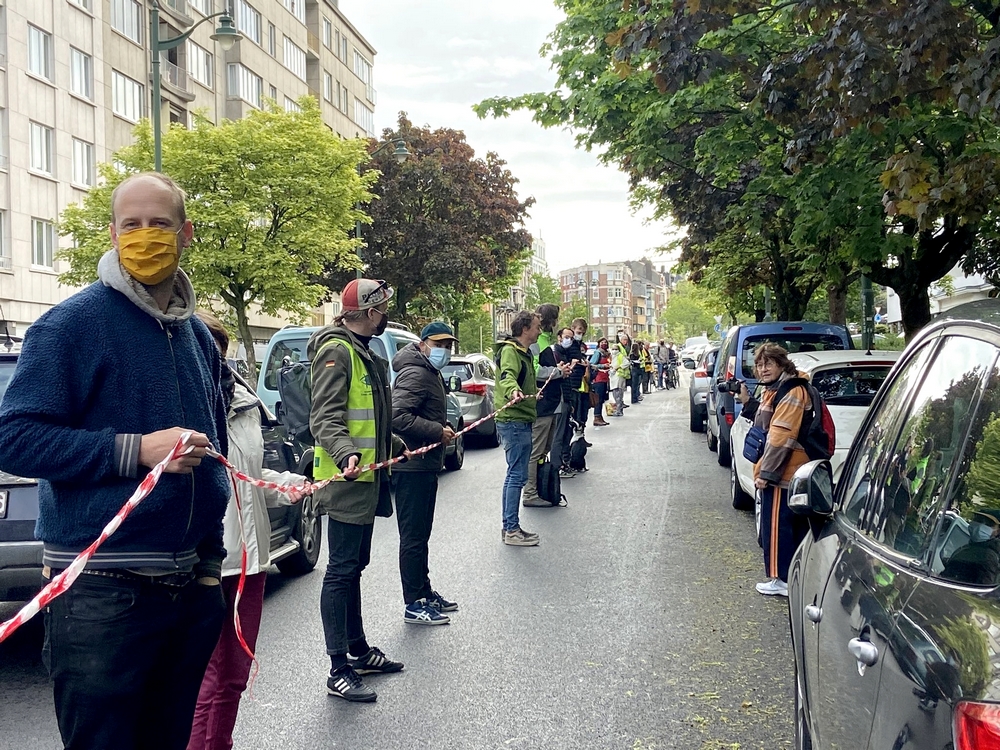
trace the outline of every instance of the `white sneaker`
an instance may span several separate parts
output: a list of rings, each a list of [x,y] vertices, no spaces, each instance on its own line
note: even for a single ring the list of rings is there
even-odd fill
[[[758,593],[768,596],[781,596],[788,597],[788,592],[787,583],[775,578],[762,583],[758,583],[755,587]]]

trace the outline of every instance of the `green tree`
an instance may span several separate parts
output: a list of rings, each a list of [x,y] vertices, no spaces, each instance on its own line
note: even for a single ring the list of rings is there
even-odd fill
[[[180,260],[202,304],[224,303],[234,319],[251,368],[255,367],[253,340],[247,317],[251,310],[302,317],[329,293],[319,278],[327,268],[355,268],[358,264],[352,232],[358,203],[370,197],[365,187],[375,176],[359,177],[356,167],[366,154],[364,141],[339,139],[323,124],[315,99],[303,96],[300,111],[289,113],[275,106],[253,112],[243,120],[226,120],[217,126],[199,117],[192,130],[174,126],[163,137],[163,168],[188,193],[187,212],[195,227],[194,242]],[[71,266],[59,279],[63,283],[78,285],[95,280],[98,259],[109,247],[110,193],[128,174],[153,168],[152,133],[147,120],[136,126],[134,143],[115,152],[111,163],[98,166],[103,184],[90,190],[82,203],[70,206],[61,215],[60,232],[73,238],[74,246],[59,253]]]
[[[721,314],[723,310],[718,307],[718,298],[715,294],[688,281],[681,281],[671,294],[665,309],[661,314],[659,322],[667,326],[668,338],[680,343],[686,338],[713,331],[715,324],[715,315]]]
[[[535,273],[531,275],[531,283],[526,291],[526,305],[529,310],[534,310],[541,304],[549,303],[554,304],[561,304],[562,294],[557,280],[548,275]]]
[[[411,157],[399,164],[392,158],[391,149],[386,149],[367,164],[366,174],[380,173],[372,189],[375,199],[368,207],[372,223],[363,230],[364,245],[359,252],[368,276],[385,279],[395,288],[391,315],[397,320],[412,322],[417,311],[432,309],[440,297],[463,297],[476,290],[497,287],[497,280],[509,277],[512,269],[520,263],[533,238],[522,225],[533,199],[520,200],[515,192],[517,181],[498,154],[491,152],[479,159],[461,131],[445,128],[416,127],[400,112],[396,130],[385,131],[384,138],[403,138]],[[331,278],[333,284],[343,284],[347,279],[342,273]]]
[[[589,306],[586,297],[582,295],[575,295],[570,302],[561,305],[558,323],[558,327],[570,327],[574,319],[581,318],[587,321],[589,325],[591,319]],[[591,335],[588,328],[588,336]]]

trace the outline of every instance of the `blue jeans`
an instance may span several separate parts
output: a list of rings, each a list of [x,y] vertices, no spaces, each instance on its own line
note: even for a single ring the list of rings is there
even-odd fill
[[[501,422],[497,421],[497,428],[505,453],[508,467],[502,490],[502,521],[504,531],[511,531],[520,528],[518,512],[522,489],[527,483],[529,463],[532,446],[532,422]]]
[[[658,362],[656,363],[657,381],[657,388],[662,390],[664,387],[664,372],[666,367],[666,363]]]

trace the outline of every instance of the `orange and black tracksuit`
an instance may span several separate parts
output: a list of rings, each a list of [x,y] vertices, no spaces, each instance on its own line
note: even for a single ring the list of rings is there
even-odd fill
[[[795,376],[785,373],[764,390],[754,418],[754,424],[768,433],[764,452],[760,460],[754,467],[754,478],[767,480],[767,486],[761,490],[761,544],[763,548],[766,576],[787,582],[788,571],[792,556],[808,530],[806,520],[792,513],[788,506],[788,485],[796,470],[810,460],[798,440],[804,415],[811,407],[808,391],[803,386],[793,388],[775,405],[774,400],[778,389],[783,381]]]

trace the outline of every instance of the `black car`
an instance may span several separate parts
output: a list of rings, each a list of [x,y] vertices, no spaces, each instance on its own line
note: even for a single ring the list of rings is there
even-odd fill
[[[796,676],[796,747],[889,750],[968,750],[1000,747],[1000,371],[1000,300],[983,300],[954,308],[920,333],[908,347],[881,388],[851,448],[835,491],[828,462],[818,460],[802,467],[791,482],[789,506],[808,517],[811,530],[794,557],[789,574],[789,603]]]

